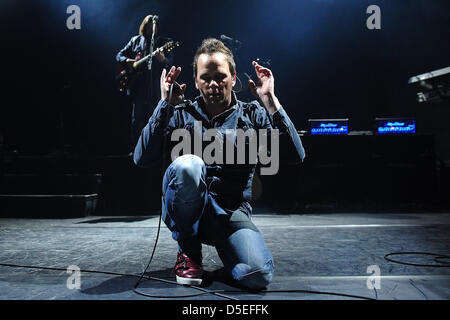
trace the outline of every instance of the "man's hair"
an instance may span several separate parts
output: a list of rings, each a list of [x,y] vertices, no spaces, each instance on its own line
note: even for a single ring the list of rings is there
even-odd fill
[[[201,54],[206,54],[211,55],[218,52],[225,54],[227,57],[228,62],[230,71],[233,76],[236,71],[236,66],[233,55],[232,51],[221,41],[214,38],[206,38],[198,48],[194,57],[193,65],[194,77],[195,79],[197,75],[197,63],[198,59]]]
[[[145,32],[145,29],[148,23],[151,22],[152,22],[153,16],[154,15],[147,15],[143,20],[140,25],[139,30],[139,34],[143,36],[147,36]],[[157,22],[157,27],[158,25],[158,20]]]

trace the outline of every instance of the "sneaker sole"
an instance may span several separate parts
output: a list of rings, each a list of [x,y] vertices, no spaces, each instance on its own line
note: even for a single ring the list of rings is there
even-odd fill
[[[187,285],[194,285],[198,286],[202,284],[203,279],[191,278],[180,277],[177,275],[176,274],[176,279],[178,284]]]

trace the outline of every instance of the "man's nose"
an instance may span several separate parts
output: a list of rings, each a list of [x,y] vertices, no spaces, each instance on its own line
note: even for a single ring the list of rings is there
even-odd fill
[[[209,87],[218,87],[218,83],[214,80],[211,80],[209,84]]]

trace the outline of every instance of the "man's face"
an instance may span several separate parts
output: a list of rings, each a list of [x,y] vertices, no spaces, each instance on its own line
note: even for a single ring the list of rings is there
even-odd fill
[[[227,107],[230,105],[232,97],[232,89],[235,84],[236,76],[236,72],[232,75],[230,71],[227,56],[219,51],[210,55],[206,54],[202,54],[198,57],[197,64],[197,73],[195,81],[196,88],[200,91],[207,106],[218,107]]]
[[[146,24],[145,29],[145,34],[150,38],[152,36],[153,32],[153,23],[151,19],[150,19],[148,23]],[[155,36],[159,35],[158,34],[158,25],[156,25]]]

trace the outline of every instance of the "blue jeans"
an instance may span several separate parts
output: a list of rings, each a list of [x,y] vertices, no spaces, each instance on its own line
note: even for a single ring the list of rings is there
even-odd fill
[[[136,145],[141,134],[142,129],[144,128],[148,121],[151,115],[151,105],[140,97],[139,98],[135,98],[132,106],[131,123],[130,127],[131,131],[131,147],[133,150]]]
[[[272,279],[274,270],[272,254],[266,246],[262,235],[253,223],[248,215],[239,209],[230,214],[217,214],[211,203],[213,199],[209,196],[206,184],[206,167],[202,159],[194,155],[183,155],[172,162],[166,171],[163,180],[162,219],[172,232],[173,239],[177,241],[180,249],[191,258],[201,260],[201,251],[202,243],[214,246],[224,265],[224,270],[231,279],[239,285],[251,289],[264,289]]]

